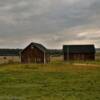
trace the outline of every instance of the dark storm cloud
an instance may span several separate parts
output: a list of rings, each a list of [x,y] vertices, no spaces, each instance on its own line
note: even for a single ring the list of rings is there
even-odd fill
[[[90,41],[89,43],[93,43],[99,46],[100,38],[99,40],[100,34],[100,29],[99,31],[100,24],[100,20],[99,22],[100,16],[100,0],[1,0],[0,3],[0,47],[22,47],[32,41],[40,42],[44,44],[48,47],[55,48],[55,47],[59,48],[62,44],[67,43],[77,43],[86,43]]]

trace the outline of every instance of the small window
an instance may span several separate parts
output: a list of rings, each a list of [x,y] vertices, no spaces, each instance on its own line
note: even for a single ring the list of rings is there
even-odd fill
[[[34,46],[32,44],[31,49],[34,49]]]

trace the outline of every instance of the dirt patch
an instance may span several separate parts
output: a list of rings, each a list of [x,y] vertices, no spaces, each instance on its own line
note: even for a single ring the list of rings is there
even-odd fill
[[[89,66],[100,67],[100,65],[94,64],[86,64],[74,63],[74,65],[83,66]]]
[[[93,69],[100,68],[100,65],[94,64],[84,64],[76,63],[72,65],[77,66],[76,68],[79,69],[91,69],[89,70]]]

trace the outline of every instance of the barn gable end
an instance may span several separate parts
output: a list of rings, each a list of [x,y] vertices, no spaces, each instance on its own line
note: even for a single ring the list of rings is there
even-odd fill
[[[43,45],[37,43],[33,43],[33,42],[27,46],[21,53],[21,62],[24,63],[45,63],[49,62],[49,58],[48,51]]]

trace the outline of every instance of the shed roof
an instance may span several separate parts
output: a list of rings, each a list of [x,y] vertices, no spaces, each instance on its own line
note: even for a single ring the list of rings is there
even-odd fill
[[[21,51],[23,50],[21,49],[0,49],[0,56],[19,56]]]
[[[31,45],[35,46],[41,50],[43,51],[47,51],[47,49],[41,44],[32,42]]]
[[[95,53],[95,49],[94,45],[63,45],[63,49],[64,53],[68,53],[66,52],[73,53]]]
[[[44,52],[48,52],[48,51],[42,44],[31,42],[33,43],[30,43],[25,49],[24,48],[22,52],[30,46],[34,46],[38,48],[40,50]]]

